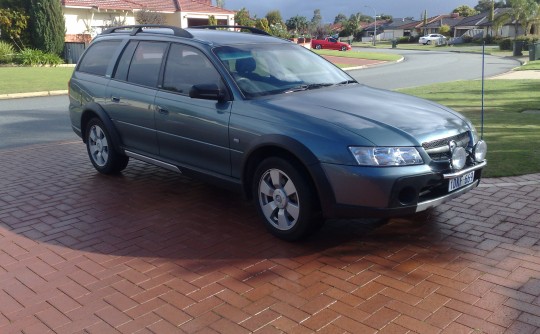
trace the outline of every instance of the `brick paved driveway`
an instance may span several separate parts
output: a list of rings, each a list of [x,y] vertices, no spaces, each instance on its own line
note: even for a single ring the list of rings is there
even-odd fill
[[[266,233],[253,208],[236,195],[133,160],[122,176],[108,177],[96,174],[86,156],[83,143],[68,143],[0,151],[0,333],[59,333],[161,333],[192,332],[214,333],[275,332],[368,333],[540,333],[540,175],[485,181],[484,187],[426,214],[387,221],[335,221],[327,223],[320,234],[304,242],[293,244],[280,241]]]

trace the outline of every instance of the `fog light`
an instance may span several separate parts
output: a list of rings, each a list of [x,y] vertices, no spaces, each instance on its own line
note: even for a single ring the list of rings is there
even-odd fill
[[[454,169],[458,170],[462,169],[465,165],[467,157],[467,153],[465,149],[462,147],[457,147],[453,150],[452,155],[451,164]]]
[[[487,145],[485,141],[481,140],[477,142],[473,150],[473,152],[474,158],[476,162],[480,162],[484,161],[486,156],[487,150]]]

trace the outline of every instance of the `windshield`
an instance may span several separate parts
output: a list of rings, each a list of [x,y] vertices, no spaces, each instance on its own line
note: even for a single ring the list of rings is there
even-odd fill
[[[260,96],[284,93],[289,93],[302,90],[313,89],[328,86],[356,82],[351,77],[325,60],[301,46],[292,43],[288,44],[240,45],[219,47],[214,50],[216,54],[235,80],[245,97],[250,98]]]

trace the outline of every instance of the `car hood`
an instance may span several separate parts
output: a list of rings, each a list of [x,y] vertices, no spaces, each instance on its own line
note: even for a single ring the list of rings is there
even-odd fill
[[[331,123],[364,138],[376,146],[420,146],[422,143],[451,136],[471,130],[468,121],[461,115],[439,104],[404,94],[373,88],[358,84],[296,92],[274,96],[270,99],[265,99],[265,103],[271,104],[270,109],[275,110],[283,110],[287,112],[299,113],[303,117],[308,117]]]

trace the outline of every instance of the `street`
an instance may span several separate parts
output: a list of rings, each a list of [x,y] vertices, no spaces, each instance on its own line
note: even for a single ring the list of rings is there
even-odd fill
[[[482,75],[482,54],[428,51],[415,51],[407,50],[377,49],[377,52],[399,54],[405,57],[404,61],[397,64],[380,66],[348,72],[358,81],[370,86],[392,90],[426,85],[443,82],[480,79]],[[521,64],[516,59],[498,57],[487,55],[485,59],[485,76],[489,77],[507,72]],[[354,48],[355,51],[373,52],[373,49]]]

